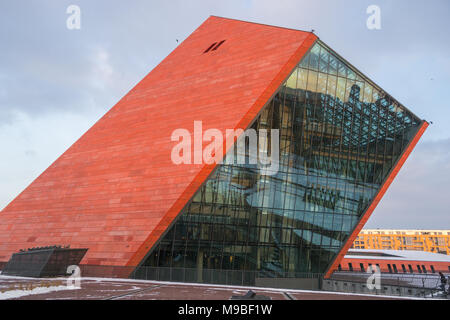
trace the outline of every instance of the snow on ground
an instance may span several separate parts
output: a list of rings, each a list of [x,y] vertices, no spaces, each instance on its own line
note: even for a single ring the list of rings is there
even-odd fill
[[[71,290],[77,290],[77,288],[66,286],[64,286],[60,285],[62,286],[41,287],[37,287],[33,288],[30,290],[22,290],[16,289],[4,291],[4,292],[0,291],[0,300],[4,300],[8,299],[17,298],[25,296],[39,294],[43,294],[56,291]]]
[[[125,294],[131,297],[139,298],[141,296],[157,298],[161,295],[167,298],[182,299],[186,297],[180,291],[191,292],[198,295],[198,299],[205,299],[205,297],[223,297],[223,293],[238,294],[243,294],[250,289],[259,293],[275,297],[286,292],[292,295],[297,295],[301,298],[306,296],[311,298],[317,296],[326,298],[332,297],[336,298],[340,296],[345,299],[345,297],[364,298],[392,298],[392,296],[387,296],[383,295],[377,296],[365,294],[304,290],[267,288],[263,287],[251,287],[195,283],[169,282],[129,279],[107,278],[88,277],[80,279],[81,290],[77,290],[72,293],[70,291],[76,288],[66,286],[67,278],[50,278],[43,279],[6,276],[0,275],[0,299],[11,299],[15,298],[32,299],[32,295],[40,295],[39,298],[44,299],[102,299],[109,298]],[[402,297],[394,297],[397,299],[420,299],[422,298]],[[142,289],[147,291],[143,294],[134,291]]]
[[[249,290],[256,290],[261,291],[265,293],[276,292],[300,293],[321,294],[325,294],[349,296],[375,297],[386,298],[392,298],[417,300],[421,300],[421,298],[409,297],[403,297],[383,295],[375,295],[359,293],[353,293],[330,291],[320,291],[296,289],[271,288],[265,287],[253,287],[233,285],[210,284],[200,283],[178,282],[161,281],[151,280],[128,279],[116,278],[107,278],[91,277],[81,278],[85,280],[100,282],[128,282],[149,283],[158,285],[175,286],[205,287],[209,287],[214,290],[237,290],[238,293],[246,292]]]
[[[50,278],[42,279],[27,277],[0,275],[0,300],[3,300],[38,294],[44,294],[57,291],[70,290],[74,290],[81,289],[71,285],[66,284],[67,278]]]

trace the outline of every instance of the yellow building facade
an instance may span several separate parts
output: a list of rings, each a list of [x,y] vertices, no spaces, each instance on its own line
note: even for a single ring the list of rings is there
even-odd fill
[[[373,249],[396,250],[412,250],[439,253],[450,255],[450,230],[400,230],[378,229],[366,229],[361,231],[351,247],[355,249]]]

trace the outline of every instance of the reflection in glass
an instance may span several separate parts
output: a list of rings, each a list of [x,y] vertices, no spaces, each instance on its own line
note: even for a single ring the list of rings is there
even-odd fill
[[[143,265],[158,267],[259,271],[257,277],[283,277],[300,273],[321,273],[325,272],[377,192],[391,169],[417,131],[421,121],[356,70],[338,57],[321,42],[317,42],[255,122],[253,129],[280,129],[280,170],[275,176],[262,176],[255,165],[224,164],[218,167],[214,174],[197,193],[172,228],[152,250]]]

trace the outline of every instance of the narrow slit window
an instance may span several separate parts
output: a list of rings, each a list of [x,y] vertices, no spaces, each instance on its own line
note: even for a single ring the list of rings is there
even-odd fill
[[[218,46],[216,46],[211,50],[213,51],[217,50],[226,40],[223,40],[216,45]]]
[[[398,273],[398,270],[396,264],[393,264],[394,273]]]
[[[217,43],[216,41],[215,43],[214,43],[203,52],[206,53],[210,51]]]
[[[425,265],[422,265],[422,267],[423,273],[427,273],[427,269],[426,269]]]

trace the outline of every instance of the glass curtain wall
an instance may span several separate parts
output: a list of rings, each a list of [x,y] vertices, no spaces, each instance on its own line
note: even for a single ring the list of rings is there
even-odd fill
[[[319,40],[302,60],[253,124],[253,129],[280,129],[280,157],[279,172],[272,176],[262,176],[256,165],[222,164],[198,192],[176,222],[143,262],[142,266],[166,268],[185,268],[201,270],[228,270],[255,271],[253,277],[294,277],[300,273],[324,273],[369,205],[390,171],[418,130],[421,121],[409,111],[335,54]]]

